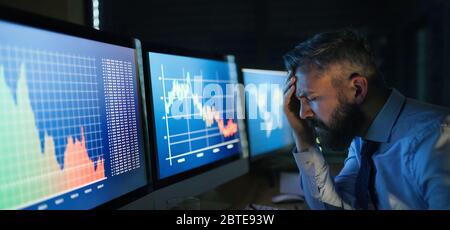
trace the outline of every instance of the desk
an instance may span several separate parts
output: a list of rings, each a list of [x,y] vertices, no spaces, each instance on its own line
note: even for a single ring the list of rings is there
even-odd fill
[[[251,165],[251,169],[250,172],[227,183],[213,190],[200,195],[199,197],[201,204],[201,209],[214,210],[221,209],[242,210],[249,204],[267,205],[284,209],[295,210],[305,210],[309,209],[305,202],[287,203],[276,204],[272,203],[272,197],[276,195],[280,194],[279,187],[280,180],[279,173],[283,171],[298,171],[293,158],[271,158]],[[332,175],[336,175],[342,167],[342,163],[334,164],[334,163],[330,165]]]

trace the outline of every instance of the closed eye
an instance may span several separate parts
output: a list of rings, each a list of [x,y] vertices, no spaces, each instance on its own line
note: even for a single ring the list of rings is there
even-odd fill
[[[314,96],[309,95],[305,95],[304,98],[308,101],[315,101],[318,97],[319,96],[313,95]]]

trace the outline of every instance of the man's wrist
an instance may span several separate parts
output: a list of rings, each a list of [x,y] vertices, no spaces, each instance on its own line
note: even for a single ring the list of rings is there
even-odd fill
[[[310,150],[314,147],[311,145],[306,145],[298,146],[297,144],[297,150],[299,153],[303,152],[307,152],[312,151]]]
[[[314,145],[312,138],[310,138],[310,135],[300,134],[298,134],[294,132],[294,136],[296,147],[297,147],[297,151],[302,152],[309,151]]]
[[[296,143],[297,151],[302,152],[310,151],[314,146],[314,144],[313,144],[308,141],[297,139],[295,141]]]

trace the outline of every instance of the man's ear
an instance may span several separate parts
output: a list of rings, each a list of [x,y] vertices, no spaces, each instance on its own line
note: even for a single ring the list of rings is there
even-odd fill
[[[367,78],[359,74],[355,73],[356,74],[352,74],[350,81],[351,81],[351,85],[354,90],[354,98],[356,103],[359,104],[363,103],[364,99],[365,100],[368,90],[368,82]]]

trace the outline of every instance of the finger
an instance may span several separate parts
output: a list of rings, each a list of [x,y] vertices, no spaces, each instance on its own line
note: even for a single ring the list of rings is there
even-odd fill
[[[287,88],[291,86],[290,85],[296,82],[296,78],[295,77],[291,77],[288,81],[287,80],[285,84]]]
[[[295,91],[295,85],[292,85],[289,89],[287,93],[288,93],[288,97],[291,98],[293,95]]]
[[[288,71],[287,74],[287,78],[285,83],[288,83],[291,79],[291,78],[295,76],[292,71]]]
[[[293,97],[292,97],[295,91],[295,89],[296,88],[292,87],[285,93],[284,98],[284,102],[283,100],[284,104],[284,109],[287,109],[288,111],[291,109],[289,109],[292,102]]]
[[[284,97],[286,105],[287,104],[289,104],[293,94],[295,90],[295,88],[296,87],[292,86],[285,92]]]
[[[283,92],[286,93],[290,88],[290,87],[294,86],[295,88],[295,84],[296,80],[295,78],[291,78],[291,80],[286,84],[284,89]]]

